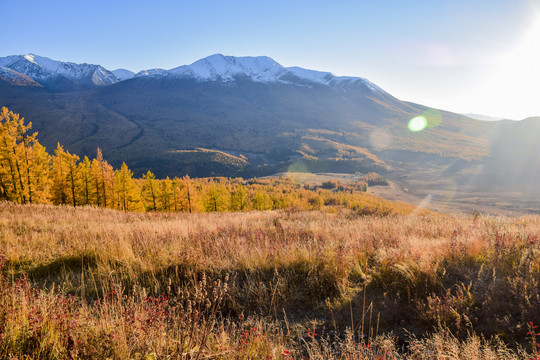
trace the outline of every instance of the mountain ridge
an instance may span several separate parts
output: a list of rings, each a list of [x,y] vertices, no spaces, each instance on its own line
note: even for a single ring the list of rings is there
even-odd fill
[[[54,83],[54,77],[63,77],[85,87],[93,87],[106,86],[137,77],[144,77],[148,76],[157,77],[190,78],[200,81],[215,81],[230,82],[240,77],[246,77],[254,81],[265,82],[300,83],[304,82],[332,86],[344,86],[359,82],[374,91],[383,91],[381,88],[364,78],[359,77],[337,76],[329,72],[306,69],[299,67],[284,67],[268,56],[247,56],[239,57],[216,54],[197,60],[191,64],[178,66],[168,70],[156,68],[144,70],[135,73],[126,69],[118,69],[111,71],[100,65],[86,64],[79,64],[54,60],[33,54],[13,55],[0,58],[0,66],[8,68],[19,73],[30,77],[39,84],[57,90],[62,87]]]

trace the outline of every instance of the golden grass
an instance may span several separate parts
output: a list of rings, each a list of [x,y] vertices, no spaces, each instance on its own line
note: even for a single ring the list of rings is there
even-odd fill
[[[195,214],[123,213],[109,209],[61,207],[0,203],[0,251],[4,265],[0,293],[0,355],[4,357],[57,358],[205,358],[236,359],[258,358],[367,359],[436,359],[444,356],[454,359],[489,359],[520,358],[526,349],[535,354],[527,334],[529,322],[540,323],[540,243],[540,217],[528,216],[516,218],[422,214],[382,216],[363,216],[361,211],[346,210],[299,212],[289,211]]]

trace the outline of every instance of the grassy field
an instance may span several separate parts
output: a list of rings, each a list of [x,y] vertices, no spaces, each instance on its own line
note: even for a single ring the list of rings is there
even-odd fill
[[[125,213],[107,209],[0,203],[0,247],[2,274],[0,281],[0,358],[59,359],[341,359],[516,359],[537,357],[535,324],[540,324],[540,217],[453,216],[436,214],[366,216],[360,211],[332,207],[323,211],[280,211],[196,214]]]

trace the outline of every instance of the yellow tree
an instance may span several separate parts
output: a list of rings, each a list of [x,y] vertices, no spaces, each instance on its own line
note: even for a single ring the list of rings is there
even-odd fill
[[[115,176],[116,180],[115,185],[115,189],[117,196],[119,208],[124,211],[137,211],[144,210],[140,200],[140,194],[138,189],[134,182],[133,177],[133,173],[129,169],[125,163],[123,163],[120,169],[116,171]]]
[[[267,210],[272,209],[272,201],[270,197],[267,192],[263,189],[257,189],[251,200],[254,209],[262,211],[263,210]]]
[[[51,196],[51,185],[52,181],[50,173],[51,162],[51,158],[44,147],[40,143],[36,141],[29,150],[30,156],[32,160],[29,167],[29,173],[28,177],[31,182],[31,186],[28,187],[32,189],[32,202],[39,203],[49,203]]]
[[[149,170],[147,173],[143,175],[144,183],[142,188],[143,198],[146,205],[146,209],[149,211],[157,211],[157,206],[158,188],[156,179],[154,174]]]
[[[239,184],[231,194],[231,196],[230,207],[231,211],[243,211],[247,209],[248,205],[248,195],[243,185]]]
[[[107,207],[114,207],[113,197],[115,189],[114,182],[115,184],[115,172],[112,166],[108,162],[104,160],[101,150],[98,147],[96,158],[92,160],[91,169],[92,177],[94,184],[93,188],[95,201],[98,206]]]
[[[160,205],[160,210],[166,211],[170,212],[173,207],[174,197],[173,183],[167,176],[166,179],[160,181],[159,201]]]
[[[179,208],[178,203],[180,199],[180,181],[176,176],[172,181],[172,186],[173,204],[173,208],[174,212],[180,211],[179,210]]]
[[[66,204],[68,199],[68,187],[66,179],[68,171],[64,162],[62,154],[64,153],[63,147],[58,143],[55,151],[55,155],[52,160],[52,200],[54,204]]]
[[[93,186],[95,185],[92,177],[91,164],[89,159],[86,155],[84,158],[78,165],[77,171],[78,173],[80,185],[80,198],[83,205],[95,204],[95,201],[92,201],[92,194],[94,194]]]
[[[31,127],[31,123],[24,125],[24,119],[10,111],[5,106],[0,111],[0,157],[2,161],[2,168],[0,172],[2,191],[7,199],[22,203],[31,202],[32,193],[30,180],[24,178],[29,176],[29,171],[24,167],[25,163],[29,166],[30,159],[28,153],[28,148],[35,140],[36,134],[29,136],[25,134]]]
[[[70,203],[75,207],[77,203],[79,184],[77,173],[77,163],[80,157],[64,150],[62,146],[58,143],[52,163],[53,163],[53,202],[60,204],[65,204]]]
[[[196,212],[199,210],[198,201],[198,193],[193,183],[192,179],[190,179],[189,175],[185,175],[179,182],[179,186],[180,188],[178,201],[179,201],[181,211],[192,213],[192,212]]]
[[[225,211],[228,208],[230,195],[226,187],[221,183],[218,187],[213,181],[208,187],[205,194],[204,201],[204,206],[206,211],[211,212]]]

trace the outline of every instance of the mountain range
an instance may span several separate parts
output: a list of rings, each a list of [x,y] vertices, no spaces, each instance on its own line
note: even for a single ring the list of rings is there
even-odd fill
[[[124,161],[138,174],[151,170],[160,177],[185,175],[262,176],[283,171],[354,172],[378,171],[389,178],[409,183],[422,179],[425,188],[440,188],[452,183],[462,188],[536,192],[535,178],[540,174],[540,165],[536,155],[540,149],[535,135],[540,128],[540,119],[533,118],[522,121],[480,121],[463,115],[399,100],[365,78],[338,76],[331,73],[281,65],[269,57],[235,57],[218,54],[172,69],[151,69],[134,73],[125,69],[109,70],[99,65],[62,62],[32,54],[0,57],[0,104],[32,121],[42,143],[51,150],[60,141],[69,151],[93,157],[98,146],[113,165],[118,166]],[[428,125],[421,131],[409,131],[408,121],[421,115]]]

